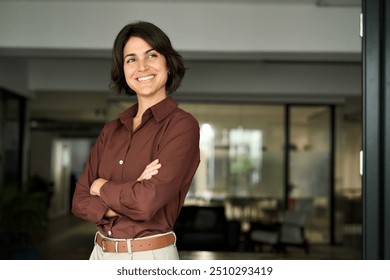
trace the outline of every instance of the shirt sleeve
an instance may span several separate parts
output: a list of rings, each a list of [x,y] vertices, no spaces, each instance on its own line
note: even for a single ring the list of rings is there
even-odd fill
[[[109,223],[109,220],[104,218],[104,214],[105,214],[108,208],[99,196],[93,195],[90,194],[90,187],[94,180],[98,178],[98,170],[101,152],[104,146],[105,132],[105,127],[100,134],[91,151],[82,173],[78,181],[77,181],[72,203],[72,213],[76,216],[83,219],[87,220],[96,224],[104,224]]]
[[[195,118],[186,116],[180,119],[171,124],[160,143],[158,158],[162,166],[159,170],[159,173],[148,180],[136,181],[131,181],[123,183],[117,183],[110,181],[105,183],[100,190],[100,196],[104,202],[110,208],[134,220],[140,220],[147,221],[151,220],[158,210],[165,206],[170,200],[178,196],[181,191],[188,191],[188,189],[183,189],[183,186],[189,186],[192,180],[200,161],[199,140],[199,125]]]

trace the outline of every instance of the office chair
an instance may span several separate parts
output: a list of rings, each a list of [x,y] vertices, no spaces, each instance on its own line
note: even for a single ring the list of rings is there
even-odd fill
[[[303,248],[307,254],[308,252],[308,242],[305,235],[305,226],[308,215],[307,211],[301,211],[285,210],[281,223],[279,225],[275,225],[273,229],[269,229],[253,228],[250,233],[250,239],[252,243],[260,245],[268,245],[272,246],[273,250],[277,252],[285,252],[287,246],[298,246]]]

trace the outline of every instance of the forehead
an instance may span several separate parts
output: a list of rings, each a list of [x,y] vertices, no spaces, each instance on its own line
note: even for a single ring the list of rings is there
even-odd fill
[[[142,53],[148,50],[153,49],[153,47],[148,44],[145,40],[139,37],[131,37],[127,42],[125,45],[123,50],[124,54],[133,53],[142,52]]]

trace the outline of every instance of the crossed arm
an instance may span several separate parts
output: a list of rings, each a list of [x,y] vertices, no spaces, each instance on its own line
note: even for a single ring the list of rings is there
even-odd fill
[[[137,181],[148,180],[158,173],[158,171],[161,167],[161,164],[160,164],[158,159],[157,159],[148,164],[145,169],[141,175],[137,180]],[[92,184],[90,190],[90,194],[100,196],[100,190],[101,188],[108,180],[101,178],[97,178]],[[118,216],[118,213],[109,208],[108,208],[105,214],[105,217],[110,218],[108,217],[113,217]]]

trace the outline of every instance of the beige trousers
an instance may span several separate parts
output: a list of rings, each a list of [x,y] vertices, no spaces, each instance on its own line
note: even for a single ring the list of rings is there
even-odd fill
[[[89,259],[92,260],[178,260],[179,258],[178,251],[176,245],[177,244],[173,244],[163,248],[152,250],[138,252],[120,253],[112,253],[104,252],[100,246],[95,243],[94,247]],[[158,237],[160,235],[153,235]],[[95,234],[100,234],[99,232]]]

